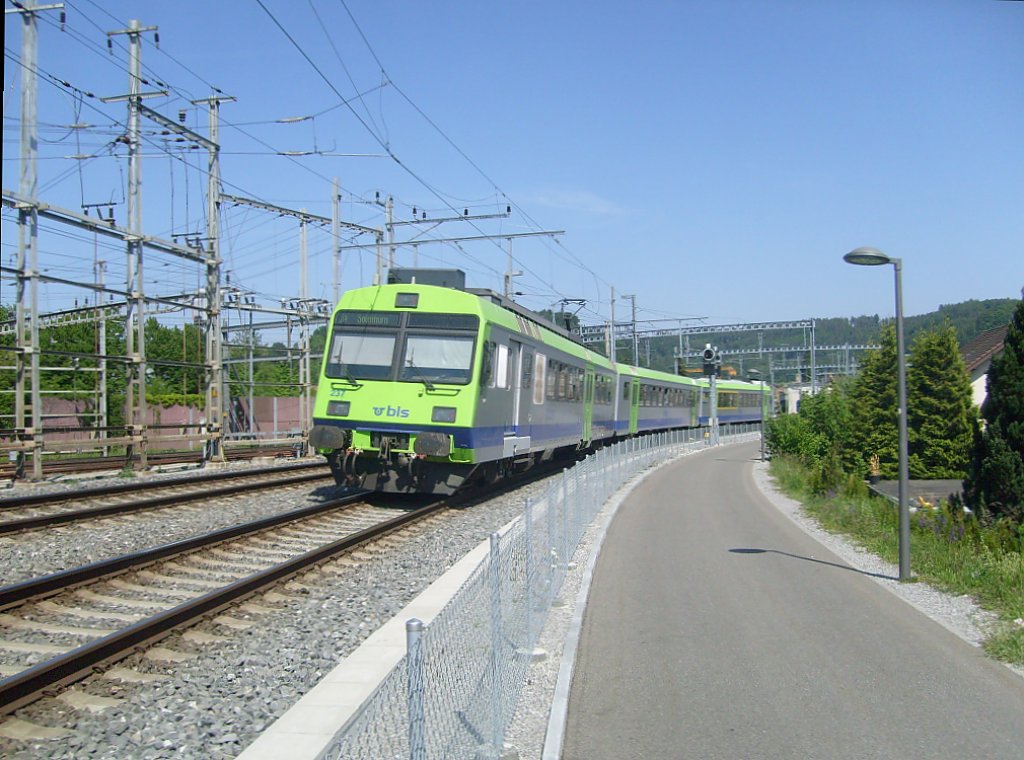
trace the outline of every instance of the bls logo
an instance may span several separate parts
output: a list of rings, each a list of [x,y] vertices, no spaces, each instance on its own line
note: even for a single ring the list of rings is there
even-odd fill
[[[400,407],[394,407],[390,406],[384,407],[373,407],[374,414],[378,417],[382,416],[403,418],[407,418],[410,414],[410,410]]]

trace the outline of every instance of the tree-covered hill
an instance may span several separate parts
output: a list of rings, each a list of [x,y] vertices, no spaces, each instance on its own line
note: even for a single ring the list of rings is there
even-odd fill
[[[957,304],[941,305],[937,311],[924,314],[905,317],[905,332],[908,346],[918,333],[941,328],[947,320],[955,329],[958,341],[962,346],[989,329],[1008,325],[1018,300],[1012,299],[990,299],[986,300],[971,300]],[[874,315],[851,318],[828,318],[815,320],[816,341],[820,345],[877,343],[882,325],[891,320]]]
[[[985,331],[1009,323],[1017,303],[1017,299],[987,299],[940,306],[937,311],[919,315],[905,316],[905,334],[907,345],[911,345],[915,337],[920,333],[941,328],[948,321],[954,329],[960,345],[964,345]],[[817,346],[877,345],[884,326],[893,321],[892,316],[884,318],[876,314],[845,318],[812,318],[815,325],[815,342]],[[707,341],[727,352],[757,347],[759,338],[757,332],[697,335],[690,338],[690,350],[699,350]],[[642,342],[640,353],[642,363],[658,369],[671,370],[679,342],[674,336],[650,340],[650,365],[648,365],[646,341]],[[809,331],[790,330],[786,331],[766,331],[759,337],[764,348],[783,347],[798,347],[810,344]],[[630,361],[631,347],[628,341],[620,341],[618,357],[622,361]],[[750,361],[750,366],[757,366],[757,361]]]

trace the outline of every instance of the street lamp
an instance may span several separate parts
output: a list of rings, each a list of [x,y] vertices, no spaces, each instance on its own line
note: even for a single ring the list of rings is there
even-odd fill
[[[899,514],[899,581],[907,581],[911,579],[910,562],[910,540],[908,490],[909,481],[908,470],[908,447],[906,381],[906,366],[902,304],[902,285],[901,281],[902,265],[901,259],[888,256],[879,250],[869,247],[860,247],[844,255],[844,260],[849,263],[864,266],[873,266],[889,264],[894,265],[895,281],[896,333],[897,341],[897,363],[899,442],[899,475],[898,492]]]

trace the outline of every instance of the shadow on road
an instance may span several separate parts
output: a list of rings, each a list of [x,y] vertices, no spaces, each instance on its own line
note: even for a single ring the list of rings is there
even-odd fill
[[[778,550],[755,548],[734,548],[727,550],[731,553],[738,554],[765,554],[770,553],[788,557],[795,559],[829,566],[853,572],[871,577],[890,580],[898,580],[897,576],[868,572],[846,565],[836,563],[798,555]]]

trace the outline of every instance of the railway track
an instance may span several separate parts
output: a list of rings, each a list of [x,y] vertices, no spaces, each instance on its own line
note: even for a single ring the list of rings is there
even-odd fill
[[[331,475],[323,462],[255,470],[221,472],[201,477],[185,477],[115,484],[69,492],[53,492],[0,499],[0,535],[115,515],[170,506],[205,499],[234,495],[264,487],[279,487],[329,479]],[[139,499],[139,493],[155,492],[149,496]]]
[[[86,473],[115,470],[133,470],[139,465],[138,456],[132,458],[122,455],[91,457],[47,458],[43,461],[43,477],[64,474]],[[268,457],[296,457],[295,445],[291,446],[279,446],[235,448],[226,448],[224,454],[226,461],[235,462]],[[200,451],[188,452],[151,452],[148,456],[148,468],[152,470],[163,466],[187,464],[201,465],[204,461],[204,454]],[[0,463],[0,479],[16,480],[20,477],[14,464],[5,461]],[[31,462],[25,465],[25,470],[31,472]]]
[[[0,674],[0,713],[8,713],[164,638],[172,632],[209,617],[251,595],[339,555],[443,509],[445,501],[401,512],[368,505],[357,496],[351,496],[113,559],[0,588]]]

